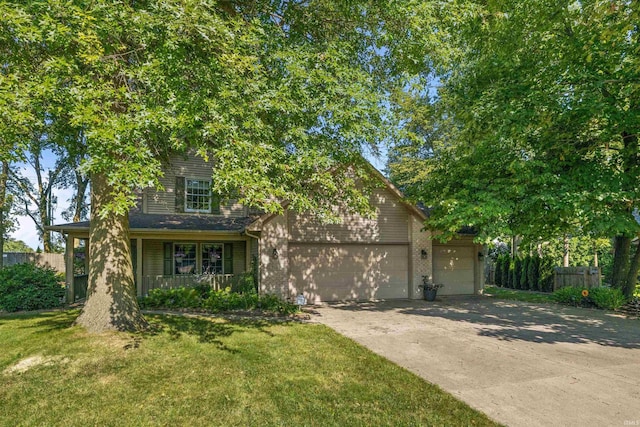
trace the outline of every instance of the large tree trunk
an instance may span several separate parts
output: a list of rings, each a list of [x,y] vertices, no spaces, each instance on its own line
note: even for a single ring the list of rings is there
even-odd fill
[[[103,174],[94,174],[92,178],[91,201],[91,213],[89,253],[90,257],[87,300],[83,309],[76,323],[85,327],[89,332],[98,333],[109,330],[130,331],[142,330],[148,326],[137,304],[130,248],[128,215],[120,215],[110,212],[104,216],[100,215],[103,207],[110,202],[112,189]]]
[[[611,286],[622,289],[626,280],[628,271],[631,239],[626,236],[621,235],[614,238],[614,257],[612,269]]]
[[[640,241],[636,247],[633,259],[631,261],[628,270],[626,279],[622,290],[624,294],[627,298],[631,298],[634,292],[640,267]]]

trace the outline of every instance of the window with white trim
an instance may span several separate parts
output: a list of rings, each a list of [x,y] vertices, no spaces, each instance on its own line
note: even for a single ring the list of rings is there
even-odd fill
[[[211,210],[211,180],[194,179],[185,178],[185,212],[190,212],[209,213]]]
[[[174,246],[174,274],[179,275],[192,274],[196,272],[197,257],[196,244],[194,243],[176,243]]]

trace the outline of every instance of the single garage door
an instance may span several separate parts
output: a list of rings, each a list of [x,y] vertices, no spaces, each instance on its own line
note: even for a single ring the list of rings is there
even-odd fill
[[[292,288],[304,293],[309,302],[316,303],[330,301],[339,301],[408,298],[408,245],[320,244],[299,244],[289,243],[289,260],[290,282]]]
[[[433,275],[435,283],[441,283],[446,286],[438,291],[438,295],[461,295],[474,293],[474,274],[475,246],[438,245],[433,244]]]

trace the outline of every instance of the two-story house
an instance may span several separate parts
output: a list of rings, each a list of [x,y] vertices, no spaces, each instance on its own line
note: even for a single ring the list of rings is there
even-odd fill
[[[254,270],[260,292],[276,294],[288,299],[303,293],[309,302],[384,299],[412,299],[421,297],[419,286],[424,275],[445,286],[439,293],[443,295],[478,293],[483,286],[482,247],[473,243],[471,236],[461,235],[459,239],[443,244],[433,239],[430,232],[422,230],[425,213],[403,200],[402,194],[379,173],[383,185],[372,194],[371,202],[376,212],[374,219],[352,214],[342,214],[342,224],[324,224],[312,215],[288,211],[281,215],[260,213],[232,201],[222,203],[211,191],[211,164],[198,157],[173,157],[161,179],[164,191],[148,189],[141,193],[137,208],[130,212],[130,232],[133,262],[138,295],[144,295],[152,288],[188,285],[203,280],[217,287],[225,286],[238,275]],[[72,300],[82,296],[82,282],[87,277],[74,275],[74,244],[79,238],[88,241],[89,221],[52,226],[51,228],[67,235],[67,280]]]

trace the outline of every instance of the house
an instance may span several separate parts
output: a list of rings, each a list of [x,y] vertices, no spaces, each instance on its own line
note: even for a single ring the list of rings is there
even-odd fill
[[[185,285],[204,280],[216,287],[225,286],[239,276],[254,271],[261,292],[276,294],[290,299],[301,293],[311,302],[383,299],[421,299],[420,284],[424,275],[445,286],[438,294],[445,295],[478,293],[483,288],[482,246],[473,243],[472,236],[460,234],[459,238],[444,244],[432,239],[431,232],[422,230],[422,223],[426,218],[423,211],[403,201],[402,194],[380,174],[383,186],[373,192],[371,202],[376,212],[374,219],[352,214],[342,214],[342,224],[325,224],[310,214],[287,211],[283,214],[262,214],[232,201],[221,203],[211,192],[211,164],[198,157],[173,157],[161,179],[164,191],[148,189],[140,194],[137,208],[130,212],[130,232],[133,262],[138,295],[144,295],[152,288]],[[78,273],[78,251],[73,251],[79,240],[89,241],[89,221],[52,226],[51,229],[67,234],[66,268],[71,300],[82,297],[83,284],[86,289],[86,276]]]

